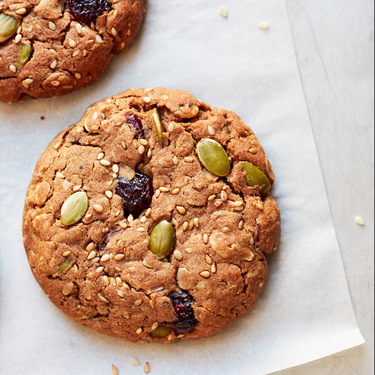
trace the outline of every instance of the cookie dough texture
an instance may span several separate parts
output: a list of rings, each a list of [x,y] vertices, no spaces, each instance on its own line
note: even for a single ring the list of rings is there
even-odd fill
[[[88,86],[95,82],[106,67],[113,55],[125,50],[133,40],[140,28],[145,10],[147,0],[125,0],[111,1],[108,10],[96,19],[95,23],[88,25],[74,21],[72,16],[69,12],[67,1],[57,0],[5,0],[0,2],[0,20],[9,30],[9,16],[17,22],[17,31],[8,39],[0,43],[0,101],[11,102],[22,101],[28,97],[36,98],[57,97]],[[1,40],[1,31],[6,32],[0,25],[0,42]],[[26,61],[21,56],[29,55]]]
[[[236,114],[225,109],[211,108],[184,90],[148,89],[130,90],[97,103],[89,108],[81,120],[60,133],[50,144],[39,160],[27,191],[24,213],[24,243],[33,274],[51,301],[67,315],[82,324],[105,334],[120,337],[133,342],[140,341],[172,342],[178,336],[183,339],[197,339],[216,335],[235,322],[251,308],[263,287],[268,275],[267,256],[276,250],[280,234],[280,216],[277,204],[270,194],[260,195],[260,187],[247,187],[241,161],[249,161],[263,171],[273,184],[275,178],[270,164],[257,138]],[[154,191],[150,207],[134,219],[125,217],[121,199],[116,193],[116,179],[120,176],[132,179],[136,170],[152,178]],[[158,323],[175,321],[176,317],[169,293],[186,291],[195,301],[192,305],[197,324],[191,331],[181,335],[171,334],[163,339],[149,336]],[[231,160],[231,171],[226,177],[220,178],[205,170],[197,157],[196,144],[203,138],[211,138],[222,144]],[[175,227],[176,241],[173,252],[161,261],[149,250],[150,232],[162,220],[168,220]],[[62,225],[60,213],[63,203],[76,191],[87,192],[88,208],[81,221],[68,227]],[[137,130],[125,120],[129,113],[135,114],[142,122],[146,140],[137,138]],[[163,146],[155,130],[153,119],[154,108],[158,108],[163,128]]]

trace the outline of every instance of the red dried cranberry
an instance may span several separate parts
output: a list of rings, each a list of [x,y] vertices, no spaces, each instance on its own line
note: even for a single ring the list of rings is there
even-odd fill
[[[136,139],[140,139],[141,138],[145,139],[145,134],[142,123],[139,117],[132,113],[128,113],[125,115],[126,119],[126,123],[131,124],[136,130]]]
[[[124,177],[119,177],[117,180],[116,192],[122,199],[124,211],[125,216],[132,214],[134,218],[138,217],[141,212],[145,209],[149,207],[151,203],[153,194],[153,186],[152,181],[150,178],[143,174],[136,172],[134,177],[131,181]]]
[[[109,10],[110,6],[110,2],[107,0],[68,0],[67,6],[70,14],[73,20],[77,22],[85,24],[89,26],[91,25],[91,22],[95,22],[99,16],[100,16],[104,13]]]
[[[176,292],[171,292],[168,297],[170,298],[175,310],[178,320],[171,322],[163,322],[162,325],[170,328],[178,334],[185,333],[191,331],[198,322],[194,316],[194,311],[191,305],[195,301],[190,295],[185,292],[179,294]]]

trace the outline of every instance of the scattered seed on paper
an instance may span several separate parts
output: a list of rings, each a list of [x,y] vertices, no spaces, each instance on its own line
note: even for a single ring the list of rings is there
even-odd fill
[[[258,24],[259,28],[263,30],[267,30],[271,27],[270,26],[267,22],[262,22]]]
[[[229,17],[228,16],[228,9],[227,11],[226,7],[222,6],[219,9],[220,15],[225,18]]]
[[[362,217],[357,216],[355,219],[356,223],[361,226],[364,226],[365,224],[365,223]]]

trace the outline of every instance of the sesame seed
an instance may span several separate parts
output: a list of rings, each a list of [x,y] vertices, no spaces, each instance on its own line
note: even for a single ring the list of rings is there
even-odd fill
[[[102,262],[107,261],[109,260],[109,254],[105,254],[101,257],[101,261],[104,261]]]
[[[192,162],[193,162],[194,159],[191,157],[186,157],[184,158],[185,162],[191,163]]]
[[[151,102],[151,98],[147,97],[143,97],[143,101],[146,103],[150,103]]]
[[[155,306],[155,301],[153,300],[151,300],[150,303],[151,308],[154,308]]]
[[[129,313],[127,312],[126,312],[122,315],[127,319],[131,318],[130,317]]]
[[[102,37],[101,36],[97,34],[96,36],[96,40],[98,43],[102,43],[103,41]]]
[[[49,29],[53,31],[57,30],[56,29],[56,25],[52,22],[50,21],[48,25]]]
[[[216,263],[214,263],[211,267],[211,271],[212,273],[216,273],[217,269]]]
[[[250,153],[255,154],[257,153],[257,149],[255,148],[250,148],[249,151]]]
[[[129,36],[133,35],[132,34],[132,33],[131,29],[128,29],[127,34]]]
[[[96,257],[92,259],[92,263],[95,263],[99,262],[100,258],[98,257]]]
[[[250,244],[251,246],[254,245],[254,238],[252,235],[250,238]]]
[[[147,153],[147,157],[150,158],[151,158],[152,152],[150,148]]]
[[[156,322],[152,325],[151,329],[154,330],[158,327],[158,323]]]
[[[192,219],[189,224],[189,229],[192,230],[194,226],[194,223]]]
[[[102,212],[103,211],[103,207],[102,206],[98,204],[94,204],[93,207],[94,210],[98,212]]]
[[[150,92],[154,90],[153,88],[147,88],[143,91],[146,93]]]
[[[140,300],[136,300],[134,303],[135,306],[140,306],[143,302],[143,301],[141,298]]]
[[[116,366],[112,365],[112,375],[119,375],[119,371]]]
[[[124,229],[127,228],[128,224],[123,221],[121,221],[118,223],[120,227]]]
[[[53,81],[52,80],[51,85],[56,86],[54,87],[60,86],[60,82],[58,81]]]
[[[245,261],[252,261],[254,258],[254,256],[253,252],[250,251],[250,255],[249,256],[244,258]]]
[[[98,160],[100,160],[104,158],[104,153],[102,152],[100,152],[97,157]]]
[[[15,42],[16,44],[20,42],[22,38],[22,35],[21,34],[17,34],[15,38]]]
[[[173,158],[173,162],[176,166],[178,164],[178,160],[177,156],[174,156]]]
[[[51,69],[55,69],[57,65],[57,60],[55,60],[51,63],[50,67]]]
[[[174,253],[175,258],[178,260],[182,260],[183,256],[181,252],[179,250],[175,250]]]
[[[267,30],[271,27],[270,26],[267,22],[262,22],[258,24],[258,27],[263,30]]]
[[[189,225],[189,223],[188,222],[184,222],[182,227],[183,231],[186,231],[188,229]]]
[[[235,207],[235,211],[238,211],[239,212],[244,210],[244,207],[242,206],[238,207]]]
[[[93,116],[93,120],[96,120],[98,117],[98,113],[96,112],[94,112]]]
[[[233,203],[235,207],[239,207],[243,205],[243,202],[241,201],[237,201]]]
[[[215,204],[215,208],[216,206],[217,208],[221,206],[222,202],[218,201],[217,201],[213,204]]]
[[[74,186],[72,190],[74,191],[78,191],[81,187],[83,185],[77,185],[75,186]]]
[[[225,228],[224,226],[222,230],[225,234],[226,233],[230,232],[230,229],[229,228],[225,226]]]
[[[141,334],[143,330],[141,329],[143,328],[138,328],[136,331],[137,334]]]
[[[71,282],[67,284],[63,287],[62,292],[65,296],[69,295],[72,291],[74,287],[74,284]]]
[[[191,248],[187,248],[186,247],[185,252],[189,254],[192,253],[192,249]]]
[[[212,264],[212,258],[208,255],[206,255],[206,261],[208,264]]]
[[[186,213],[186,209],[185,208],[181,206],[177,206],[176,209],[177,207],[178,212],[182,215]]]
[[[151,370],[150,366],[148,362],[146,362],[144,367],[144,371],[146,374],[150,373]]]
[[[363,226],[365,226],[365,223],[362,217],[358,216],[356,218],[355,216],[355,221],[358,225]]]
[[[78,34],[81,34],[82,32],[82,28],[81,24],[77,23],[76,26],[76,30]]]
[[[209,195],[208,201],[213,201],[216,197],[216,195],[211,195],[210,197]]]
[[[105,190],[105,194],[108,198],[112,198],[113,194],[112,191],[108,190],[106,192]]]
[[[79,55],[80,51],[81,50],[76,50],[72,55],[73,57],[77,57]]]
[[[201,276],[205,278],[209,278],[211,274],[210,273],[209,271],[203,271],[200,273],[200,277]]]
[[[114,37],[117,36],[117,32],[115,28],[112,28],[111,32]]]
[[[136,231],[140,232],[144,232],[145,230],[145,228],[141,227],[136,229],[138,230]]]
[[[105,268],[101,266],[97,268],[96,271],[98,273],[102,272],[104,269]]]
[[[69,43],[70,47],[74,48],[78,45],[77,44],[73,39],[69,39]]]
[[[122,259],[126,256],[124,254],[118,254],[113,258],[117,261],[123,260]]]
[[[17,15],[22,15],[26,13],[26,9],[25,8],[21,8],[15,12]]]
[[[17,29],[17,34],[21,34],[22,30],[22,26],[23,25],[19,26],[18,31]]]
[[[199,219],[198,218],[194,218],[193,223],[194,221],[194,225],[198,228],[199,226]]]
[[[158,189],[162,192],[169,192],[170,190],[170,189],[165,187],[161,187]]]
[[[13,64],[9,66],[9,70],[10,70],[15,73],[17,70],[16,68]]]
[[[142,154],[145,152],[145,148],[142,144],[140,147],[139,145],[138,151],[141,155]]]
[[[145,146],[149,143],[148,142],[146,139],[140,139],[139,142],[140,143]]]
[[[116,277],[116,280],[115,278],[117,286],[121,286],[122,285],[122,281],[120,277]]]
[[[239,223],[239,229],[242,230],[244,226],[244,222],[242,219]]]
[[[161,95],[161,99],[165,101],[168,101],[169,100],[169,96],[167,95]]]
[[[203,234],[203,240],[206,245],[208,242],[208,236],[205,232],[205,234]]]
[[[225,18],[229,17],[228,16],[228,13],[227,8],[226,8],[223,6],[222,5],[219,9],[220,15]]]
[[[208,132],[210,135],[214,135],[215,133],[214,129],[210,126],[208,126]]]
[[[131,365],[136,366],[140,366],[140,364],[138,360],[134,358],[130,358],[130,361]]]
[[[82,78],[82,75],[79,73],[75,73],[76,80],[77,78],[78,80]]]
[[[57,179],[58,178],[65,178],[65,177],[62,173],[58,172],[56,174]]]
[[[111,164],[108,160],[102,159],[101,161],[100,159],[100,164],[104,166],[110,166]]]
[[[227,199],[227,195],[225,191],[221,191],[221,199],[222,201],[226,201]]]
[[[179,187],[178,189],[177,187],[176,189],[172,190],[171,194],[174,195],[178,194],[180,191]]]
[[[143,216],[140,218],[140,222],[143,223],[145,223],[147,219],[145,218],[147,217]]]
[[[151,208],[148,208],[146,211],[145,216],[148,217],[151,213]]]
[[[175,127],[175,126],[172,122],[168,127],[168,131],[170,132],[174,132],[173,131]]]
[[[70,255],[71,253],[71,251],[67,250],[69,251],[64,252],[63,255],[65,257]]]
[[[155,195],[157,199],[160,195],[160,191],[158,188],[155,192]]]
[[[133,222],[134,218],[132,214],[130,214],[127,219],[129,223]]]

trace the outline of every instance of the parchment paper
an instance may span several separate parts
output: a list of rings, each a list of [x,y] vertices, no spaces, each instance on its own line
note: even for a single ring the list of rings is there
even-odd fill
[[[114,58],[101,80],[92,87],[63,98],[27,102],[15,105],[0,104],[1,158],[1,350],[0,370],[2,374],[93,374],[110,374],[112,363],[118,367],[121,375],[143,373],[142,368],[130,366],[129,357],[150,362],[152,374],[256,375],[268,373],[314,360],[363,343],[353,312],[318,160],[297,68],[290,29],[284,2],[279,0],[218,1],[214,0],[150,0],[143,30],[127,53]],[[134,344],[99,334],[68,319],[46,297],[32,276],[23,248],[21,230],[21,218],[25,191],[36,162],[48,143],[60,130],[80,119],[87,107],[94,102],[130,87],[150,87],[184,88],[211,105],[231,109],[240,115],[259,137],[273,165],[277,180],[273,192],[282,212],[282,238],[279,250],[269,258],[271,273],[264,290],[252,310],[236,324],[215,338],[172,345],[148,344]],[[226,5],[230,18],[224,19],[218,13],[219,5]],[[270,23],[271,29],[265,32],[256,26],[264,20]]]

